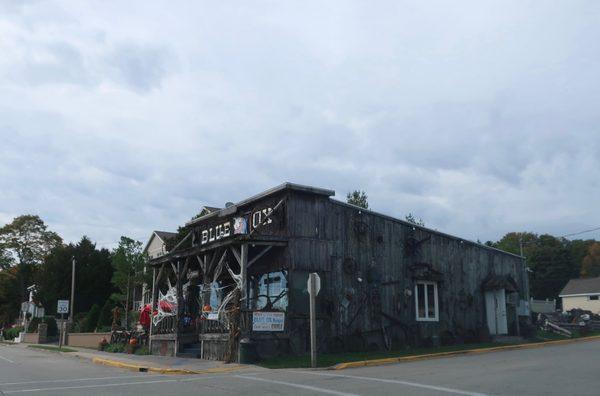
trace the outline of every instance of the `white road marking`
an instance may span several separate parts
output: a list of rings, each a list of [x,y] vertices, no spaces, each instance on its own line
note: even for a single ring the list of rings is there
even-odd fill
[[[355,394],[348,393],[312,386],[300,384],[267,379],[249,376],[241,375],[234,375],[234,377],[239,378],[250,380],[270,383],[274,384],[283,385],[309,390],[321,393],[331,394],[341,396],[359,396]]]
[[[0,359],[4,360],[10,363],[13,363],[14,365],[15,362],[9,359],[2,356],[0,356]]]
[[[384,379],[380,378],[346,375],[322,373],[313,372],[305,371],[294,371],[292,372],[307,374],[323,376],[345,378],[360,380],[365,381],[371,381],[397,384],[432,390],[443,392],[456,394],[470,396],[490,396],[483,393],[473,392],[456,389],[445,387],[417,383],[413,382],[389,379]]]
[[[134,376],[117,376],[109,377],[87,378],[68,379],[48,380],[26,381],[22,382],[0,383],[0,386],[17,385],[37,384],[42,383],[52,383],[69,382],[92,381],[97,380],[120,379],[129,379],[134,378],[147,377],[150,375],[154,378],[159,377],[165,377],[168,375],[151,374],[141,374]]]
[[[182,380],[178,379],[168,379],[152,381],[140,381],[124,383],[112,384],[85,385],[79,386],[58,387],[50,388],[22,389],[24,390],[4,390],[3,394],[24,393],[38,392],[49,391],[64,390],[85,389],[94,388],[111,387],[115,387],[135,385],[155,384],[160,383],[185,382],[196,380],[201,380],[208,379],[217,378],[215,375],[210,377],[199,377],[192,379],[186,379]]]

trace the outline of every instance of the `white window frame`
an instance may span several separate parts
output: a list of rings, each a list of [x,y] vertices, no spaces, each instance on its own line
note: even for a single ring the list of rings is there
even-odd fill
[[[414,288],[415,310],[415,316],[417,321],[435,322],[439,321],[439,306],[438,289],[437,282],[429,281],[417,281]],[[434,290],[434,307],[435,317],[429,317],[429,306],[427,288],[429,286],[433,286]],[[424,292],[425,316],[420,318],[419,314],[419,303],[418,286],[423,285]]]

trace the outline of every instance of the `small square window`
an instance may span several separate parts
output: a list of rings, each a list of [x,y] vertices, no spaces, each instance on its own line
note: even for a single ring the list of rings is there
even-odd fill
[[[436,282],[422,281],[418,281],[415,286],[415,297],[416,319],[418,321],[438,321],[439,319],[438,291]]]

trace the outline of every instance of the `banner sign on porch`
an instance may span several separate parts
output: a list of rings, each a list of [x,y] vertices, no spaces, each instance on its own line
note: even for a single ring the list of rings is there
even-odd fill
[[[262,312],[258,311],[253,313],[253,320],[252,331],[283,331],[284,327],[285,313],[281,312]]]

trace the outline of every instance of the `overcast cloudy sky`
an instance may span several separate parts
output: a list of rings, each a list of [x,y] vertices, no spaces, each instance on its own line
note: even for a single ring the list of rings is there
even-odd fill
[[[367,191],[372,209],[398,217],[412,211],[429,226],[470,239],[496,240],[509,231],[527,230],[560,235],[600,226],[600,1],[361,1],[164,1],[67,2],[0,0],[0,225],[25,212],[38,214],[67,240],[78,240],[84,233],[103,246],[113,246],[121,234],[145,239],[153,229],[174,230],[205,205],[222,206],[286,181],[335,189],[339,199],[355,187]],[[600,237],[598,231],[583,237]]]

